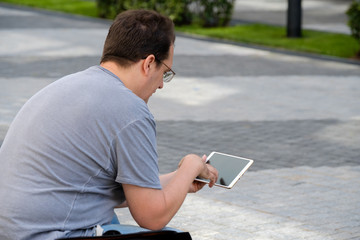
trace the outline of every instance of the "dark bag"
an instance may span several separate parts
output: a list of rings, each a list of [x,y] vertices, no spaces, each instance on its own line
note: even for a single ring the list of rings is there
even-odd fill
[[[162,231],[149,231],[136,233],[126,234],[121,234],[104,236],[88,237],[63,238],[55,239],[58,240],[92,240],[96,239],[101,240],[120,240],[124,239],[131,240],[193,240],[188,232],[180,232],[165,230]]]

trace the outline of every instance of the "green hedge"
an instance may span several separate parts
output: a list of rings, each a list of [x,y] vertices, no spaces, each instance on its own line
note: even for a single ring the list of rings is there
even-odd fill
[[[230,22],[232,16],[234,4],[235,0],[201,0],[197,1],[200,6],[200,10],[199,14],[200,22],[201,25],[206,27],[225,26]]]
[[[170,17],[176,25],[198,24],[205,27],[224,26],[228,24],[231,18],[234,4],[234,0],[150,0],[146,1],[142,0],[97,0],[97,5],[100,17],[105,18],[113,18],[120,12],[131,9],[148,9],[157,11]]]
[[[352,35],[360,44],[360,0],[354,0],[351,4],[349,8],[346,13],[348,16],[348,24],[351,30]],[[359,50],[358,55],[360,58],[360,52]]]

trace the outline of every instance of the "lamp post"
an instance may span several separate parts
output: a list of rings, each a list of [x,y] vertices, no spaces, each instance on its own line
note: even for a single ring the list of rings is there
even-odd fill
[[[287,37],[289,37],[298,38],[302,36],[301,23],[302,25],[302,13],[301,0],[288,0],[287,22]]]

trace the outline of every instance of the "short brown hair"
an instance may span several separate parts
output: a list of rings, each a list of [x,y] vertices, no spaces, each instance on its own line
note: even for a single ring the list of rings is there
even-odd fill
[[[110,28],[105,42],[101,62],[114,61],[124,67],[126,67],[145,58],[150,54],[154,55],[158,63],[168,58],[169,50],[170,46],[175,42],[174,26],[173,22],[167,17],[160,14],[154,11],[146,10],[130,10],[121,13],[117,16]]]

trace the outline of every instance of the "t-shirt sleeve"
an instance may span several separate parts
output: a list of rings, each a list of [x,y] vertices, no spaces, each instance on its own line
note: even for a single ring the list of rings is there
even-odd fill
[[[150,188],[161,189],[161,186],[159,178],[158,157],[156,147],[156,130],[155,121],[150,118],[145,118],[143,119],[137,120],[124,127],[117,135],[114,141],[115,159],[117,170],[116,182],[123,184],[128,184]]]

